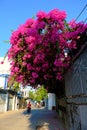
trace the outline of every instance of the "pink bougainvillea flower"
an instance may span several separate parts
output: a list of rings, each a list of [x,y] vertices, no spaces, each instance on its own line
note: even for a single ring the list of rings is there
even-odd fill
[[[39,11],[36,15],[38,18],[38,20],[42,20],[46,18],[47,14],[43,11]]]
[[[51,18],[53,19],[51,20],[59,21],[60,20],[64,20],[66,17],[66,12],[64,11],[60,11],[57,9],[55,9],[53,10],[48,13],[48,17]]]
[[[8,57],[11,62],[11,77],[13,78],[20,83],[24,85],[32,84],[30,85],[35,86],[39,84],[43,84],[47,86],[52,86],[56,85],[56,81],[61,80],[64,78],[65,69],[66,71],[70,65],[72,57],[67,53],[67,57],[65,57],[65,50],[69,50],[72,51],[77,49],[79,43],[76,41],[80,40],[81,36],[87,29],[87,25],[82,22],[76,23],[75,19],[69,22],[66,21],[66,12],[58,9],[54,9],[48,12],[40,11],[36,14],[36,18],[35,19],[31,18],[27,20],[24,24],[20,25],[12,34],[10,38],[10,42],[11,46],[8,52]]]
[[[56,79],[61,80],[62,78],[61,73],[57,73]]]
[[[38,74],[36,72],[32,72],[32,77],[34,78],[38,78]]]
[[[4,61],[1,61],[1,64],[4,64]]]
[[[19,68],[17,67],[14,68],[15,73],[17,73],[19,70]]]
[[[22,62],[22,65],[25,66],[28,64],[26,62]]]

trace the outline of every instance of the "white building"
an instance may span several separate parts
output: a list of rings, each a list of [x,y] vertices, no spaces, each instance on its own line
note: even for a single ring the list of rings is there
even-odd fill
[[[10,65],[11,67],[9,60],[8,62],[8,57],[5,58],[5,59],[2,57],[0,57],[0,88],[5,89],[6,89],[7,85],[7,81],[8,77],[10,74]]]
[[[20,91],[22,94],[22,96],[26,98],[29,97],[29,91],[33,91],[35,90],[31,87],[33,86],[25,86],[24,89],[22,85],[21,84]]]
[[[56,97],[54,93],[48,93],[48,110],[52,110],[54,106],[55,109],[56,105]]]

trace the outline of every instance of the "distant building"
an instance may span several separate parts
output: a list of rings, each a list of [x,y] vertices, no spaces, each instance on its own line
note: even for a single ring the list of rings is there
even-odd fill
[[[10,74],[10,68],[11,66],[7,56],[4,61],[4,57],[0,57],[0,88],[2,89],[6,89],[7,87],[8,78]],[[22,87],[24,86],[20,85],[20,92],[19,92],[21,96],[27,98],[25,97],[29,97],[29,91],[31,90],[35,90],[31,87],[33,86],[28,86]]]
[[[7,83],[8,77],[10,74],[10,65],[11,67],[9,60],[8,62],[8,57],[5,58],[5,61],[3,57],[0,57],[0,88],[5,89],[7,88]]]
[[[24,86],[20,85],[21,87],[20,88],[20,92],[21,92],[23,97],[25,98],[29,97],[29,91],[33,91],[35,90],[31,87],[33,86],[28,86],[22,87]]]

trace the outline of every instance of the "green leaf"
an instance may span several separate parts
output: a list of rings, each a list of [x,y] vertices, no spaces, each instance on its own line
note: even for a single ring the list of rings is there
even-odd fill
[[[2,42],[6,43],[10,43],[10,41],[9,40],[5,40]]]
[[[32,19],[35,19],[35,15],[34,16],[33,14]]]

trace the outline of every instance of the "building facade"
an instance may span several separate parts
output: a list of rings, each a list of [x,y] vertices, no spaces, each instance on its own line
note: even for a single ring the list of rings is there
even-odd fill
[[[10,62],[8,61],[8,57],[5,58],[5,61],[3,57],[0,57],[0,88],[4,89],[8,88],[7,87],[8,78],[10,74]]]

